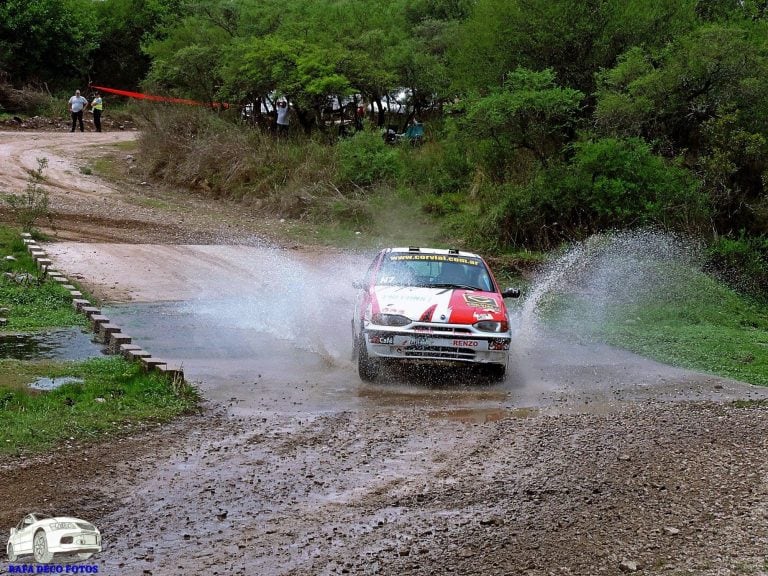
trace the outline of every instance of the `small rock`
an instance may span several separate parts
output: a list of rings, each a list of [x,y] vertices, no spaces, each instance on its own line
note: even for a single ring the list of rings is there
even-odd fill
[[[622,560],[619,567],[622,572],[635,572],[639,570],[639,566],[638,562],[631,560]]]
[[[106,400],[102,397],[98,397],[93,400],[98,403],[104,403]]]
[[[16,261],[16,259],[14,256],[10,255],[6,256],[5,255],[5,260],[11,262]]]
[[[664,531],[666,534],[674,536],[674,535],[678,535],[680,532],[680,530],[674,527],[669,526],[665,526],[667,527],[664,527]]]

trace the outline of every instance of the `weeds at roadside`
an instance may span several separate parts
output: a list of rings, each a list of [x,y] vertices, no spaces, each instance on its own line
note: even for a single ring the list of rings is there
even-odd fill
[[[24,232],[32,232],[36,222],[42,218],[46,218],[51,225],[53,219],[49,207],[49,192],[41,185],[44,181],[44,171],[48,165],[48,159],[44,158],[37,158],[38,168],[29,172],[28,182],[24,192],[19,194],[9,193],[5,194],[5,202],[9,207],[16,221],[21,227]]]

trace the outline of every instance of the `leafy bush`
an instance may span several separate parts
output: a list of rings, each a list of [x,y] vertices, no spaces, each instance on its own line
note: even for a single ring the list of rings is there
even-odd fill
[[[397,150],[385,143],[379,134],[373,131],[362,131],[357,133],[352,137],[342,141],[338,145],[339,175],[342,181],[347,181],[360,186],[368,186],[380,181],[387,181],[396,178],[400,172],[400,167]]]
[[[708,220],[708,198],[700,192],[692,175],[685,169],[669,163],[652,153],[649,146],[641,140],[605,138],[600,140],[583,142],[573,146],[573,156],[567,164],[559,164],[542,171],[528,185],[504,184],[497,186],[500,193],[494,206],[486,210],[471,233],[482,236],[485,230],[493,230],[496,237],[494,243],[519,247],[548,248],[568,240],[581,239],[596,232],[613,229],[653,226],[663,229],[696,232],[704,228]]]
[[[430,130],[437,137],[442,140],[432,139],[420,147],[403,146],[399,148],[402,170],[400,178],[401,185],[417,191],[438,195],[458,192],[466,189],[474,170],[464,149],[464,144],[456,135],[457,128],[454,123],[448,123],[444,131]]]
[[[742,233],[738,238],[720,237],[711,244],[709,251],[709,263],[714,272],[724,281],[735,288],[753,295],[764,301],[768,301],[768,236],[748,237]]]

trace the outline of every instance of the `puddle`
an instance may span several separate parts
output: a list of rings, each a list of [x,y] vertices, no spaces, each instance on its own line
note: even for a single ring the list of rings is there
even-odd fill
[[[0,334],[0,359],[29,360],[83,360],[104,354],[104,346],[92,340],[92,332],[84,332],[78,328],[73,328],[42,333],[22,334]]]
[[[507,418],[515,418],[522,419],[534,417],[539,414],[539,410],[531,407],[508,409],[495,408],[477,409],[473,408],[436,411],[430,413],[429,417],[433,419],[444,419],[450,421],[466,423],[486,423],[498,421]]]
[[[58,378],[41,378],[29,384],[29,388],[37,390],[52,390],[66,384],[71,384],[73,383],[82,384],[85,380],[75,377],[62,377]]]

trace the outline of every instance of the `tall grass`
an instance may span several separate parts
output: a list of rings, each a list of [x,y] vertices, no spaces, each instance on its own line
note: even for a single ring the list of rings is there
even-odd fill
[[[246,129],[219,118],[208,110],[160,105],[141,107],[141,133],[139,141],[139,162],[148,175],[219,198],[236,199],[260,209],[291,218],[307,217],[319,206],[346,198],[336,185],[336,158],[334,149],[309,139],[279,139],[258,129]]]

